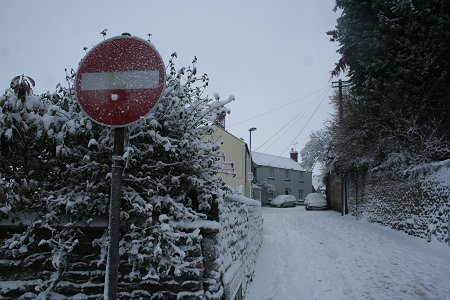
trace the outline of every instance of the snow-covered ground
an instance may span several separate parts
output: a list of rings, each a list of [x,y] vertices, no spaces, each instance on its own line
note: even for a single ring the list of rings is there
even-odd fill
[[[304,207],[288,208],[267,208],[262,208],[264,223],[263,245],[257,263],[254,279],[247,291],[246,300],[334,299],[450,299],[450,247],[435,241],[429,242],[378,225],[355,220],[352,216],[342,217],[339,213],[332,211],[305,211]]]

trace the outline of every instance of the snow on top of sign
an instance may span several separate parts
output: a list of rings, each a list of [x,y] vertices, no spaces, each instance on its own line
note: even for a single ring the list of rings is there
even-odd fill
[[[302,168],[301,168],[299,163],[287,157],[284,157],[268,154],[257,152],[252,152],[252,159],[255,164],[262,166],[267,166],[285,169],[289,169],[301,171],[306,171]]]

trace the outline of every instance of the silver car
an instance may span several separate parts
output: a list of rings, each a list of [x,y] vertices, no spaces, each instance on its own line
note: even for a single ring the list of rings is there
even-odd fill
[[[325,198],[322,193],[311,193],[309,194],[308,194],[305,200],[305,209],[308,210],[313,210],[311,209],[320,210],[324,210],[328,208],[327,202]]]
[[[280,195],[271,200],[270,205],[270,206],[275,207],[295,207],[296,205],[296,200],[295,196],[291,195]]]

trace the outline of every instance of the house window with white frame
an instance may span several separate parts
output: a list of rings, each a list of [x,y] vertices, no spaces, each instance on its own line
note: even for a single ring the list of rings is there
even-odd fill
[[[285,180],[290,180],[290,173],[288,169],[286,169],[285,172]]]
[[[271,167],[269,169],[269,179],[273,179],[274,177],[274,169],[275,168]]]

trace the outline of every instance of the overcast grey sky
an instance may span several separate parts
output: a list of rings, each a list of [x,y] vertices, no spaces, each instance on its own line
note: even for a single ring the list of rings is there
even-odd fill
[[[178,66],[188,65],[197,56],[199,73],[207,73],[210,79],[209,96],[216,92],[224,99],[233,94],[237,99],[227,107],[232,110],[226,121],[227,130],[238,137],[249,140],[249,127],[258,128],[252,134],[252,149],[271,154],[288,156],[291,147],[300,150],[308,140],[311,131],[321,129],[332,112],[328,97],[331,92],[330,72],[338,58],[336,51],[338,44],[330,42],[325,32],[334,28],[338,14],[333,12],[334,0],[280,0],[276,1],[258,0],[251,1],[237,0],[220,1],[216,0],[202,1],[193,0],[153,1],[52,1],[48,0],[30,1],[2,1],[2,16],[0,20],[0,90],[8,88],[11,78],[23,73],[36,80],[35,94],[55,90],[56,83],[65,83],[65,68],[77,69],[79,62],[85,54],[83,47],[91,47],[102,41],[101,30],[108,29],[107,38],[129,32],[133,35],[146,39],[148,32],[152,34],[152,41],[166,63],[175,50],[178,55]]]

